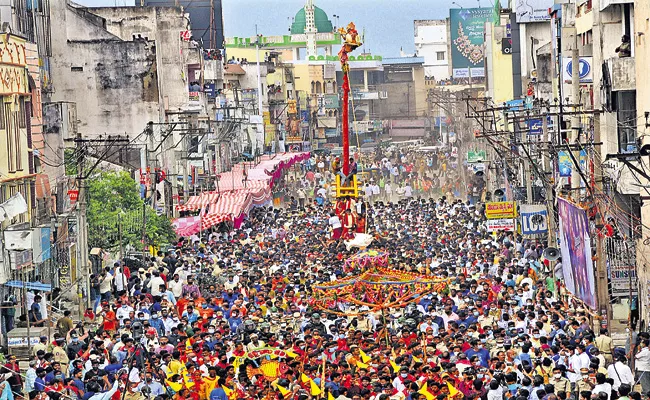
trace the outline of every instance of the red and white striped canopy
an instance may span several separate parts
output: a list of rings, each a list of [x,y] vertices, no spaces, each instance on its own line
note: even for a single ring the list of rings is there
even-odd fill
[[[216,203],[219,197],[219,192],[215,191],[211,192],[205,192],[199,195],[195,196],[191,196],[185,204],[176,206],[179,211],[187,211],[198,210],[208,205]]]

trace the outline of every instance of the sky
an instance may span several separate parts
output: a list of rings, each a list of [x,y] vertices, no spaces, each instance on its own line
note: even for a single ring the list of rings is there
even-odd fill
[[[491,0],[455,0],[457,6],[452,4],[454,0],[315,0],[315,4],[326,12],[332,21],[336,23],[333,15],[339,15],[339,25],[346,25],[351,21],[355,23],[359,32],[365,31],[365,51],[386,57],[396,57],[400,55],[400,48],[410,55],[414,52],[414,29],[413,20],[418,19],[442,19],[448,17],[448,8],[469,8],[479,6],[490,7]],[[300,8],[304,6],[306,0],[223,0],[223,17],[226,37],[246,37],[255,35],[255,25],[257,24],[259,33],[270,36],[287,34],[292,18]],[[113,6],[133,5],[133,0],[75,0],[85,6]]]
[[[339,15],[339,27],[353,21],[361,34],[365,28],[365,51],[386,57],[399,57],[401,46],[406,53],[412,54],[414,50],[414,19],[442,19],[448,16],[448,8],[457,6],[452,5],[452,0],[314,0],[315,5],[323,9],[336,25],[333,15]],[[258,24],[258,32],[265,35],[280,35],[287,34],[292,18],[300,8],[304,6],[306,0],[223,0],[223,11],[225,35],[229,37],[233,36],[244,37],[255,35],[255,24]],[[474,7],[478,4],[476,0],[456,0],[457,4],[466,7]],[[482,0],[483,6],[488,6],[488,0]]]

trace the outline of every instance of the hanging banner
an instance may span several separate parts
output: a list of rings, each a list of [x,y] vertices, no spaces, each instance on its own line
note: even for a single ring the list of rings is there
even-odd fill
[[[511,219],[517,217],[516,210],[516,202],[490,202],[485,204],[485,214],[487,219]]]
[[[533,235],[546,234],[548,231],[548,218],[546,205],[527,205],[523,204],[520,205],[521,229],[523,235]]]
[[[509,231],[515,231],[515,219],[495,219],[486,221],[486,227],[488,232]]]
[[[566,151],[558,151],[558,168],[560,177],[570,177],[572,170],[572,162],[569,153]]]
[[[589,233],[589,222],[586,214],[586,210],[562,198],[558,198],[559,227],[564,283],[568,291],[583,301],[593,310],[597,310],[597,302],[595,292],[595,281],[591,239]]]

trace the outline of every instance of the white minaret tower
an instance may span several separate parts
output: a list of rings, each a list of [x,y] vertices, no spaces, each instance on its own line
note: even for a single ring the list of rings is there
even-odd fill
[[[305,7],[305,16],[306,20],[305,33],[307,37],[307,57],[313,56],[317,56],[316,37],[317,32],[318,34],[317,28],[315,22],[315,16],[313,0],[307,0]]]

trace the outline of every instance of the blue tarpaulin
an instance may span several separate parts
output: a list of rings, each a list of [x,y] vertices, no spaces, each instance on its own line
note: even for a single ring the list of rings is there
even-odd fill
[[[50,292],[52,289],[51,285],[39,282],[26,282],[14,280],[13,281],[9,281],[1,285],[17,288],[23,288],[23,284],[27,290],[35,290],[39,291]]]

